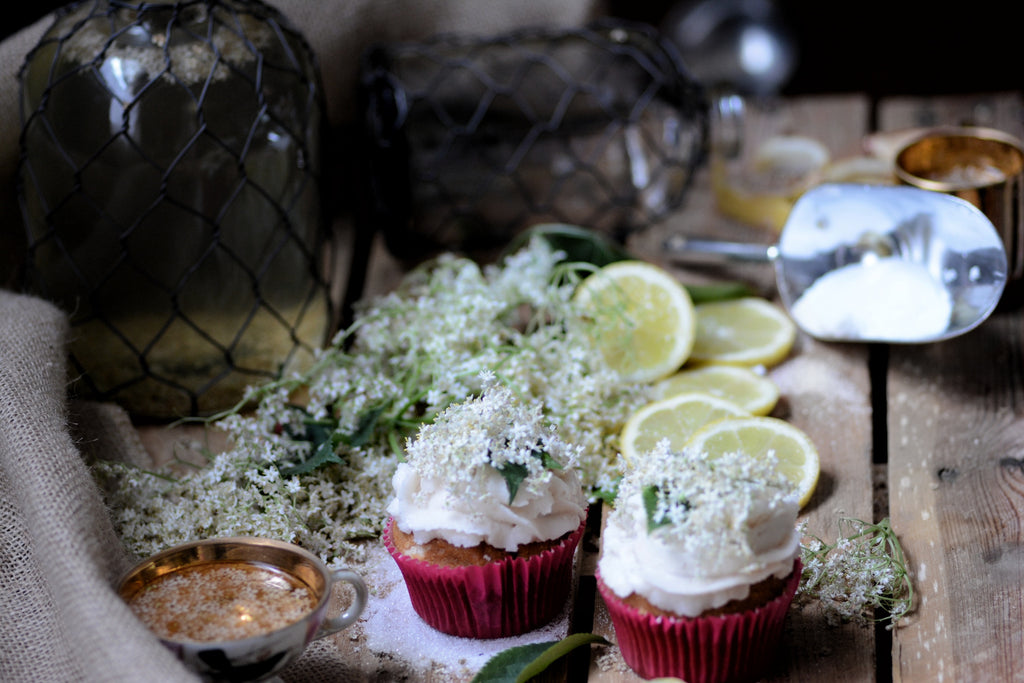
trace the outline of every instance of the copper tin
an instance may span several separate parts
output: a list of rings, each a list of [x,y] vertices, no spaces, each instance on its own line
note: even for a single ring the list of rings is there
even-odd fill
[[[895,174],[901,183],[960,197],[979,208],[994,225],[1002,240],[1007,254],[1009,280],[1017,280],[1024,274],[1024,158],[1024,146],[1018,138],[999,130],[979,127],[944,127],[930,129],[904,146],[897,154],[895,160]]]

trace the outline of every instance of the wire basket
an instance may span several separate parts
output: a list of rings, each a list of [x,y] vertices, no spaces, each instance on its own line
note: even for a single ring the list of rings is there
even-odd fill
[[[708,125],[704,93],[684,68],[672,46],[648,26],[605,20],[579,29],[532,28],[493,38],[442,36],[423,42],[380,45],[368,50],[361,65],[360,94],[368,147],[369,183],[365,229],[381,229],[390,252],[402,261],[416,262],[443,250],[461,251],[484,261],[495,256],[519,232],[537,223],[568,223],[590,228],[619,242],[677,210],[706,151]]]
[[[71,314],[71,362],[77,395],[118,402],[135,415],[162,418],[208,414],[236,405],[248,387],[308,363],[329,332],[331,315],[325,271],[325,234],[320,195],[322,92],[315,58],[309,46],[275,9],[255,0],[198,0],[175,2],[97,0],[67,5],[28,57],[20,73],[23,123],[18,190],[28,238],[26,288],[58,303]]]

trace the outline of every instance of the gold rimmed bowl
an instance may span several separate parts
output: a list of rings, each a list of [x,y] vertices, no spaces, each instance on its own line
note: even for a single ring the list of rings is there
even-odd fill
[[[117,591],[135,613],[185,665],[207,680],[258,681],[273,676],[303,652],[310,642],[345,629],[357,620],[367,602],[367,589],[360,575],[348,569],[330,569],[317,556],[293,544],[265,538],[230,537],[196,541],[175,546],[152,556],[133,567],[121,580]],[[332,591],[335,583],[348,583],[354,596],[344,612],[331,618],[327,614]]]

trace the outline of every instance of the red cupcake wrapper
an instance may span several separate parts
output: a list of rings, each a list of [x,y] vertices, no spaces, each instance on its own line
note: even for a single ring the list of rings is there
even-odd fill
[[[799,584],[802,566],[798,557],[782,594],[761,607],[741,613],[693,618],[659,617],[644,613],[626,604],[605,585],[597,572],[598,587],[609,611],[623,658],[635,673],[644,678],[675,677],[691,683],[713,683],[755,680],[765,673],[777,657],[777,648],[782,635],[784,620]]]
[[[568,597],[572,583],[574,554],[585,527],[585,521],[560,544],[538,555],[526,558],[510,558],[480,566],[450,567],[437,565],[404,555],[394,547],[389,518],[383,537],[385,545],[397,564],[405,580],[414,611],[431,627],[451,635],[476,638],[494,638],[518,635],[534,629],[550,621],[561,612]]]

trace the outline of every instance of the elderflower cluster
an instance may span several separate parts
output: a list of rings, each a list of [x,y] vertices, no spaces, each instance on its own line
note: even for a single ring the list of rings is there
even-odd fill
[[[422,427],[414,440],[410,440],[406,450],[408,464],[423,476],[450,483],[450,489],[460,496],[478,500],[480,505],[501,504],[506,501],[494,498],[487,472],[492,469],[504,474],[509,485],[510,499],[518,488],[538,493],[551,478],[553,469],[575,468],[580,450],[566,443],[543,417],[540,403],[535,401],[532,406],[517,400],[510,388],[497,384],[493,374],[485,373],[483,390],[480,396],[449,406],[431,423]]]
[[[737,556],[753,562],[758,551],[750,546],[750,530],[775,517],[790,518],[790,532],[795,522],[796,507],[791,488],[778,472],[773,458],[753,459],[741,453],[729,452],[713,455],[698,451],[673,452],[666,441],[662,440],[624,477],[618,494],[624,500],[642,501],[642,506],[620,507],[612,515],[632,515],[634,529],[661,536],[679,550],[680,556],[703,558],[699,570],[715,573],[719,564],[735,564]]]
[[[263,536],[297,543],[334,565],[363,561],[366,549],[357,541],[376,536],[376,520],[380,512],[378,502],[389,494],[387,483],[395,462],[386,460],[361,459],[327,468],[315,475],[283,475],[270,454],[249,454],[236,449],[212,458],[209,464],[178,478],[142,471],[127,464],[100,460],[93,463],[93,471],[105,493],[112,520],[128,551],[142,558],[178,543],[216,536]]]
[[[805,533],[806,540],[801,550],[803,569],[797,600],[799,604],[818,603],[829,624],[856,621],[889,620],[890,626],[910,611],[913,600],[913,588],[901,546],[888,520],[873,524],[843,517],[840,522],[840,539],[830,544],[817,537]]]
[[[488,372],[553,425],[564,440],[579,448],[577,468],[587,489],[612,488],[620,473],[616,437],[629,414],[649,398],[645,386],[623,384],[595,349],[583,321],[573,310],[572,295],[578,276],[544,240],[535,239],[500,265],[486,266],[448,254],[408,274],[394,292],[359,303],[354,324],[338,336],[307,372],[252,389],[248,398],[257,405],[255,411],[221,416],[216,425],[230,436],[231,450],[211,457],[208,466],[173,480],[115,464],[97,466],[118,528],[127,546],[142,555],[194,537],[241,533],[270,536],[298,542],[330,563],[358,562],[358,541],[379,536],[385,521],[391,480],[408,439],[450,405],[479,395]]]

